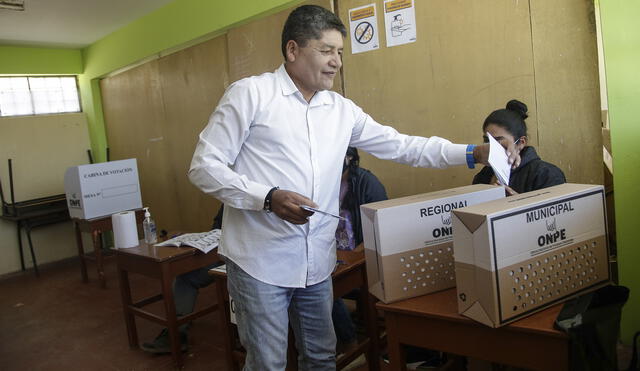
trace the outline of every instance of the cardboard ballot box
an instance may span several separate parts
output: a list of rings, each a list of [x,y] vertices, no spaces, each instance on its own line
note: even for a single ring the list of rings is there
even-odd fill
[[[142,207],[136,159],[124,160],[70,167],[66,170],[64,180],[65,190],[70,216],[74,218],[89,219],[104,216],[127,210],[138,209]]]
[[[498,327],[528,315],[549,306],[603,286],[609,283],[609,264],[603,187],[596,185],[564,184],[452,211],[454,238],[455,264],[459,313],[492,327]]]
[[[367,273],[370,292],[385,303],[426,294],[456,286],[452,251],[452,241],[451,210],[504,197],[505,193],[504,188],[488,185],[472,185],[435,192],[366,204],[361,207]]]

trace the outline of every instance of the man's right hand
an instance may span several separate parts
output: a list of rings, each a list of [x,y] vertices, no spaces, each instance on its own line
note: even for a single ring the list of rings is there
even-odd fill
[[[278,189],[273,192],[271,200],[271,209],[277,216],[286,221],[293,224],[304,224],[308,222],[308,218],[314,213],[300,208],[300,205],[307,205],[314,208],[318,208],[318,205],[308,198],[295,192]]]
[[[514,143],[508,141],[503,139],[499,142],[505,149],[506,153],[508,157],[508,162],[511,166],[511,170],[516,168],[521,164],[521,159],[519,153],[516,149]],[[485,144],[478,145],[474,148],[473,155],[476,163],[480,163],[484,165],[489,165],[488,161],[490,149],[490,144],[484,143]]]

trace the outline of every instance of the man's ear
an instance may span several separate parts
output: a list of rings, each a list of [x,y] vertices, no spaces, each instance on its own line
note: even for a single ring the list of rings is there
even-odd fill
[[[299,45],[293,40],[289,40],[286,45],[285,48],[286,54],[286,58],[287,62],[294,62],[299,52]]]

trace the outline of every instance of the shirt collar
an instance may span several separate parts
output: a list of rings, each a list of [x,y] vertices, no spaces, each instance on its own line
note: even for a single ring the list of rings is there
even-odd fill
[[[287,72],[284,63],[276,70],[276,74],[280,83],[282,94],[286,96],[289,95],[294,94],[299,91],[295,84]],[[310,106],[315,106],[329,104],[333,104],[333,99],[331,95],[328,91],[323,90],[316,92],[310,103]]]
[[[284,63],[276,70],[276,74],[280,83],[283,95],[289,95],[293,94],[298,91],[298,89],[293,81],[287,72]]]

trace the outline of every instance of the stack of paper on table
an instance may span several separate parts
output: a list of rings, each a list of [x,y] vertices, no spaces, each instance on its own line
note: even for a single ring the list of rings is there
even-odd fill
[[[182,246],[189,246],[200,250],[205,253],[206,253],[218,247],[221,231],[220,229],[215,229],[208,232],[198,233],[191,233],[183,234],[168,240],[161,243],[155,244],[155,246],[173,246],[177,247]]]

